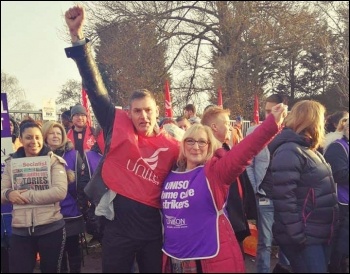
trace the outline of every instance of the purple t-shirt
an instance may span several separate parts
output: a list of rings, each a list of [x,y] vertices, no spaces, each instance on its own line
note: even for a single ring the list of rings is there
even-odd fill
[[[164,238],[163,252],[169,256],[180,260],[210,258],[217,255],[219,248],[218,225],[218,219],[220,212],[216,207],[207,179],[205,175],[203,166],[200,166],[190,171],[184,172],[172,171],[168,176],[164,182],[161,196],[162,210],[163,214]]]

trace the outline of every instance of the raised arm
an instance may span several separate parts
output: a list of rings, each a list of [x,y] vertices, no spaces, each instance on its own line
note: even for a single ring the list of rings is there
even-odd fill
[[[84,39],[83,27],[85,15],[85,11],[83,7],[79,6],[76,6],[66,11],[65,16],[65,20],[69,30],[71,36],[71,40],[73,44],[77,43],[80,40]]]
[[[92,54],[89,40],[84,38],[83,28],[85,15],[85,11],[83,7],[79,6],[75,6],[66,11],[65,15],[65,19],[72,40],[73,46],[65,49],[67,57],[72,58],[77,64],[84,86],[86,90],[92,107],[96,118],[103,129],[107,132],[106,125],[114,124],[109,121],[114,118],[115,108],[108,95],[108,93],[104,84],[102,78]]]
[[[254,130],[254,132],[244,138],[241,142],[236,145],[223,157],[214,157],[206,167],[208,174],[212,173],[214,177],[218,177],[221,182],[229,184],[233,182],[244,170],[251,162],[252,158],[258,154],[272,139],[278,132],[283,121],[287,114],[287,107],[281,103],[272,108],[272,112],[262,124]]]

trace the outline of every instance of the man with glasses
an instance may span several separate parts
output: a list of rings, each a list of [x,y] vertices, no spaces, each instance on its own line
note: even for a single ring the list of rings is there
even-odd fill
[[[73,125],[67,133],[67,138],[70,139],[74,146],[74,147],[79,153],[83,161],[81,168],[81,178],[89,178],[90,176],[89,171],[87,167],[87,160],[84,151],[89,151],[96,141],[94,134],[95,133],[95,129],[87,124],[87,112],[84,106],[79,103],[72,107],[70,112],[71,116],[71,120]],[[86,185],[87,179],[83,179],[85,180],[78,181],[78,200],[86,223],[90,223],[89,221],[88,214],[91,204],[85,193],[83,191]],[[98,236],[88,230],[87,232],[92,234],[92,240],[91,238],[87,246],[91,247],[99,244]]]
[[[84,158],[84,150],[90,150],[96,141],[94,135],[94,128],[87,125],[87,112],[84,106],[80,104],[77,104],[71,108],[71,117],[73,125],[71,129],[68,131],[67,136],[73,143],[76,150],[79,151],[81,157]]]

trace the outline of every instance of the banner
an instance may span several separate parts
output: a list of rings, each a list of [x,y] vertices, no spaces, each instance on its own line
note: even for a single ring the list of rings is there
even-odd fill
[[[165,117],[173,118],[172,104],[171,103],[170,89],[168,80],[166,80],[165,85]]]
[[[222,91],[221,87],[219,87],[218,92],[218,100],[217,104],[219,107],[223,107],[222,95]]]
[[[254,110],[253,119],[254,121],[258,126],[259,122],[259,105],[258,98],[257,94],[255,94],[254,103]]]
[[[87,126],[90,127],[92,126],[92,119],[90,110],[90,106],[88,96],[84,87],[82,87],[82,104],[86,110],[87,112]]]

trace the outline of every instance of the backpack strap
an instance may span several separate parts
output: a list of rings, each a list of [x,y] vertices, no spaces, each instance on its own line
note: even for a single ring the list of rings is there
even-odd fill
[[[333,142],[338,143],[343,147],[343,148],[347,156],[349,157],[349,144],[342,138],[343,139],[339,139]]]

